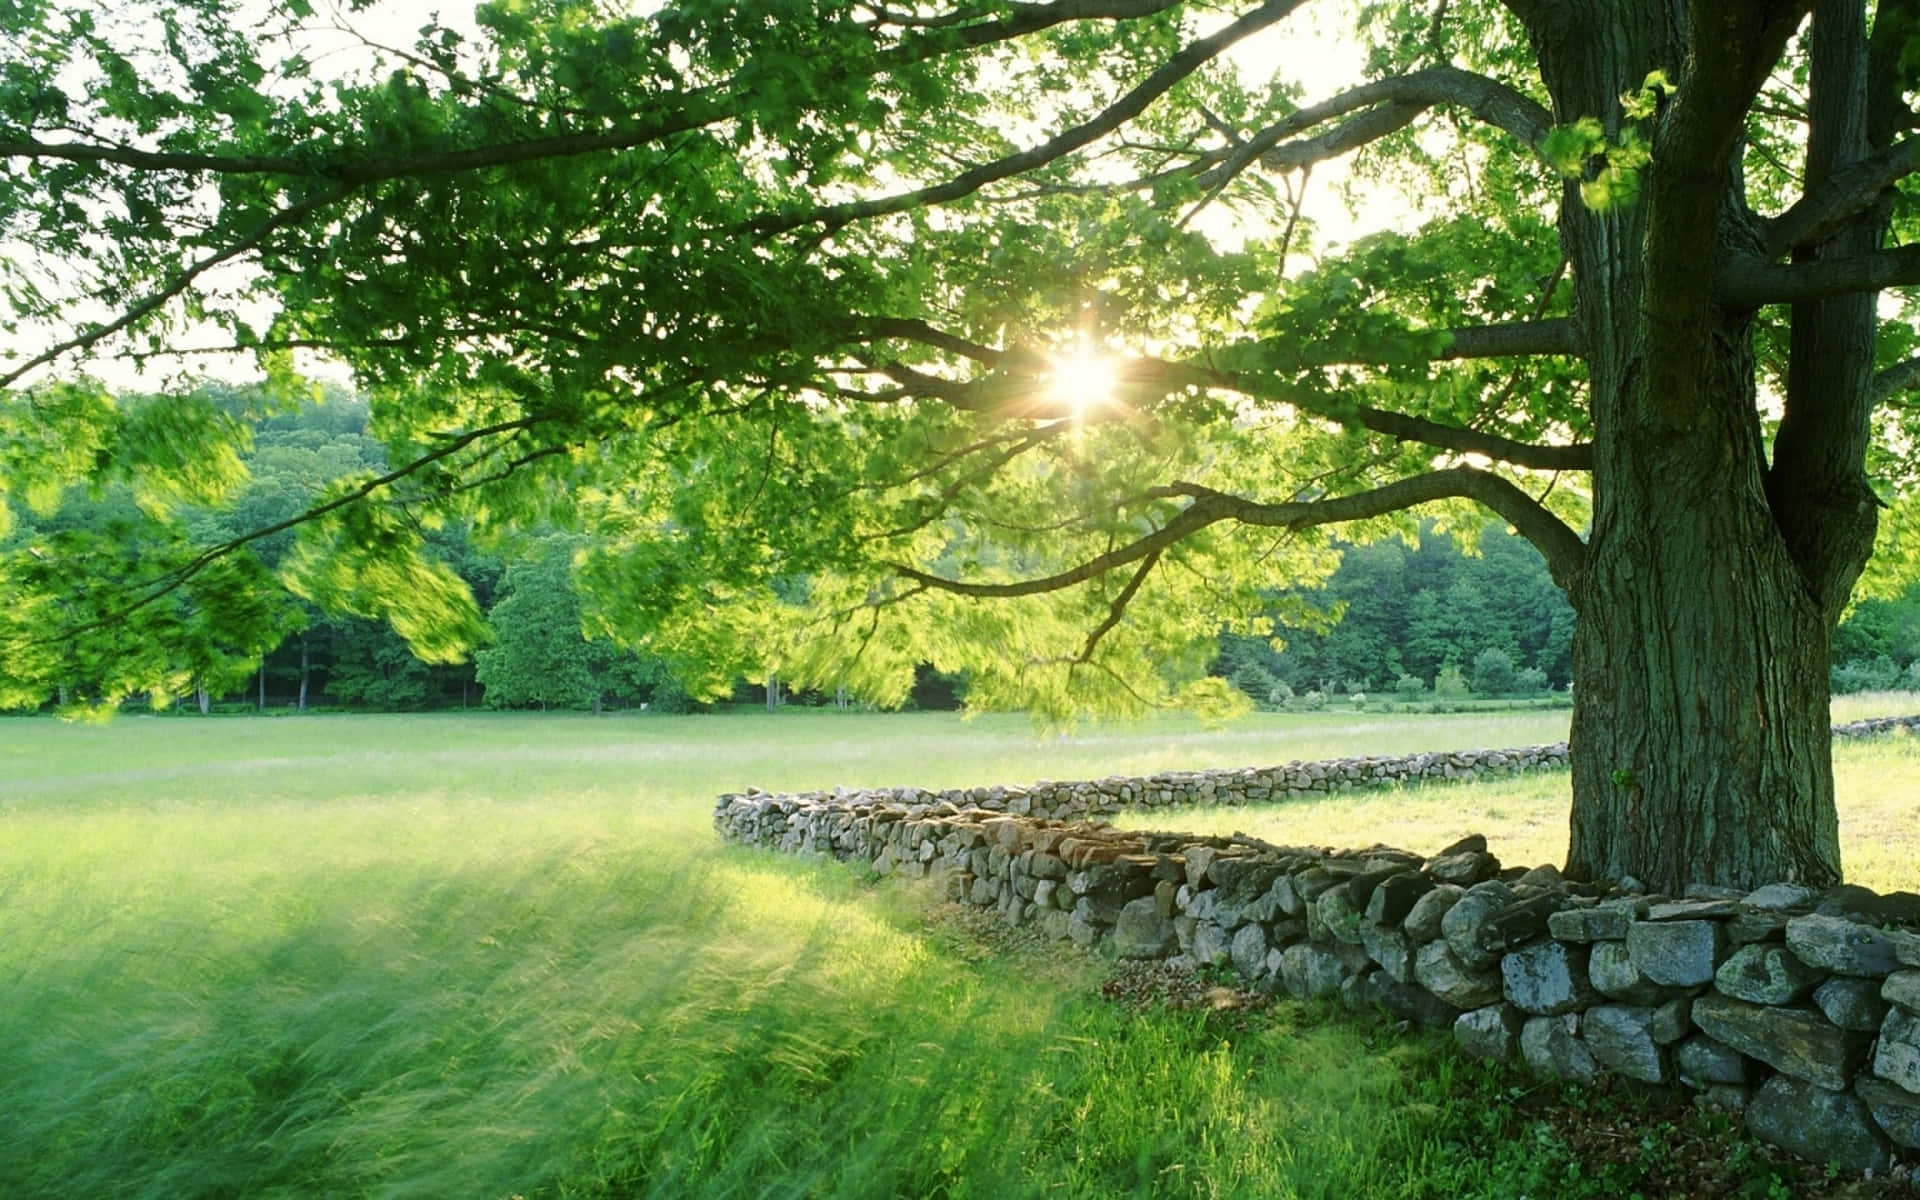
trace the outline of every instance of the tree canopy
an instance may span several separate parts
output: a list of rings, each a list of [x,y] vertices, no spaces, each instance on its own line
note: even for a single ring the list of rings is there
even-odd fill
[[[546,523],[588,531],[586,624],[726,679],[750,658],[787,679],[898,699],[921,661],[969,673],[972,702],[1071,713],[1228,699],[1203,673],[1219,627],[1266,633],[1260,598],[1331,572],[1326,525],[1353,539],[1412,529],[1416,510],[1470,529],[1490,510],[1536,546],[1577,610],[1573,872],[1667,882],[1839,875],[1824,715],[1828,642],[1875,541],[1875,513],[1911,476],[1912,322],[1879,320],[1882,292],[1920,280],[1907,229],[1914,19],[1910,4],[1486,0],[1340,10],[1369,50],[1359,79],[1307,93],[1285,35],[1317,7],[1300,0],[674,3],[649,12],[575,0],[499,0],[390,45],[299,0],[246,8],[189,0],[73,5],[38,0],[8,9],[0,73],[0,286],[5,288],[0,480],[29,506],[74,483],[129,487],[148,549],[136,563],[110,541],[11,545],[0,568],[1,699],[23,702],[80,679],[101,698],[177,689],[197,640],[259,641],[257,543],[293,532],[280,575],[313,603],[386,617],[427,658],[456,656],[478,633],[478,608],[427,538],[455,518],[480,532]],[[394,466],[337,483],[285,521],[224,537],[189,528],[178,507],[238,488],[241,423],[183,391],[158,404],[115,405],[88,367],[115,358],[186,372],[222,350],[252,354],[293,404],[307,353],[351,366]],[[1339,157],[1411,199],[1408,227],[1324,246],[1299,202],[1317,166]],[[1106,363],[1112,390],[1085,384],[1089,362]]]

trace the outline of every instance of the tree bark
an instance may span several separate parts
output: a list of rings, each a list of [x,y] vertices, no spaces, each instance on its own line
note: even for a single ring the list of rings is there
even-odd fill
[[[310,642],[304,634],[301,640],[301,651],[297,706],[299,712],[307,712],[311,669]]]

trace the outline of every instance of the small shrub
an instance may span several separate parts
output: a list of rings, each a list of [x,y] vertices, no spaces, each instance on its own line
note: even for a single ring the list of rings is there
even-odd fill
[[[1911,674],[1903,676],[1889,656],[1882,654],[1871,660],[1854,660],[1832,668],[1830,678],[1832,691],[1839,694],[1848,694],[1866,691],[1879,691],[1892,690],[1906,679],[1914,678]]]
[[[1516,690],[1530,694],[1545,693],[1549,688],[1549,679],[1546,672],[1537,668],[1530,667],[1521,670],[1515,675]]]
[[[1476,694],[1490,696],[1510,694],[1518,690],[1518,679],[1512,659],[1503,651],[1496,649],[1487,649],[1474,658],[1471,675],[1471,690]]]
[[[1365,692],[1361,691],[1355,691],[1350,693],[1349,698],[1353,706],[1357,710],[1365,710],[1368,703],[1368,698]]]
[[[1393,686],[1395,692],[1404,698],[1410,700],[1417,699],[1427,690],[1425,682],[1419,677],[1411,674],[1403,674],[1395,682]]]
[[[1324,709],[1326,704],[1326,696],[1320,691],[1316,689],[1307,691],[1299,699],[1300,707],[1305,711],[1320,711]]]
[[[1458,698],[1466,696],[1470,690],[1464,676],[1456,664],[1449,663],[1441,668],[1433,682],[1433,691],[1436,697],[1449,698]]]

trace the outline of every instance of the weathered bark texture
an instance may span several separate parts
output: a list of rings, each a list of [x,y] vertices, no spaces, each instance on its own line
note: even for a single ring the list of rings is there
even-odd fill
[[[1594,517],[1584,571],[1569,589],[1580,617],[1575,640],[1574,791],[1568,873],[1676,890],[1689,883],[1836,882],[1841,874],[1828,733],[1830,633],[1872,545],[1874,510],[1862,469],[1874,327],[1871,295],[1796,305],[1787,411],[1770,458],[1757,408],[1750,313],[1727,310],[1715,297],[1715,279],[1728,256],[1759,254],[1758,227],[1744,200],[1738,149],[1746,108],[1793,23],[1790,7],[1604,0],[1520,7],[1528,19],[1559,121],[1594,115],[1618,122],[1618,97],[1661,68],[1680,85],[1655,127],[1654,155],[1640,203],[1597,214],[1568,189],[1560,232],[1576,277],[1576,326],[1592,375]],[[1846,73],[1866,53],[1857,0],[1818,3],[1826,43],[1815,48],[1816,132],[1809,170],[1817,177],[1865,151],[1864,87]],[[1874,248],[1881,228],[1868,215],[1834,236],[1838,254]]]

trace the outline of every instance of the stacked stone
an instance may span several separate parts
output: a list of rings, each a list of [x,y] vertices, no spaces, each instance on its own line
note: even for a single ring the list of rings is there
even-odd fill
[[[1427,859],[1382,845],[1356,851],[1279,847],[1251,839],[1117,831],[1106,825],[1068,824],[951,802],[811,801],[755,793],[720,798],[715,825],[733,841],[862,863],[882,873],[941,880],[949,897],[1037,927],[1048,936],[1123,957],[1230,965],[1254,988],[1324,999],[1449,1031],[1469,1054],[1525,1063],[1543,1075],[1588,1082],[1604,1072],[1695,1088],[1712,1102],[1741,1110],[1758,1135],[1814,1159],[1861,1169],[1885,1165],[1894,1146],[1920,1150],[1920,896],[1840,888],[1824,894],[1781,884],[1743,895],[1707,892],[1676,899],[1606,890],[1565,882],[1553,868],[1504,868],[1476,835]]]
[[[1920,727],[1920,716],[1872,718],[1838,724],[1832,726],[1832,736],[1839,738],[1856,738],[1894,734],[1910,734]]]

